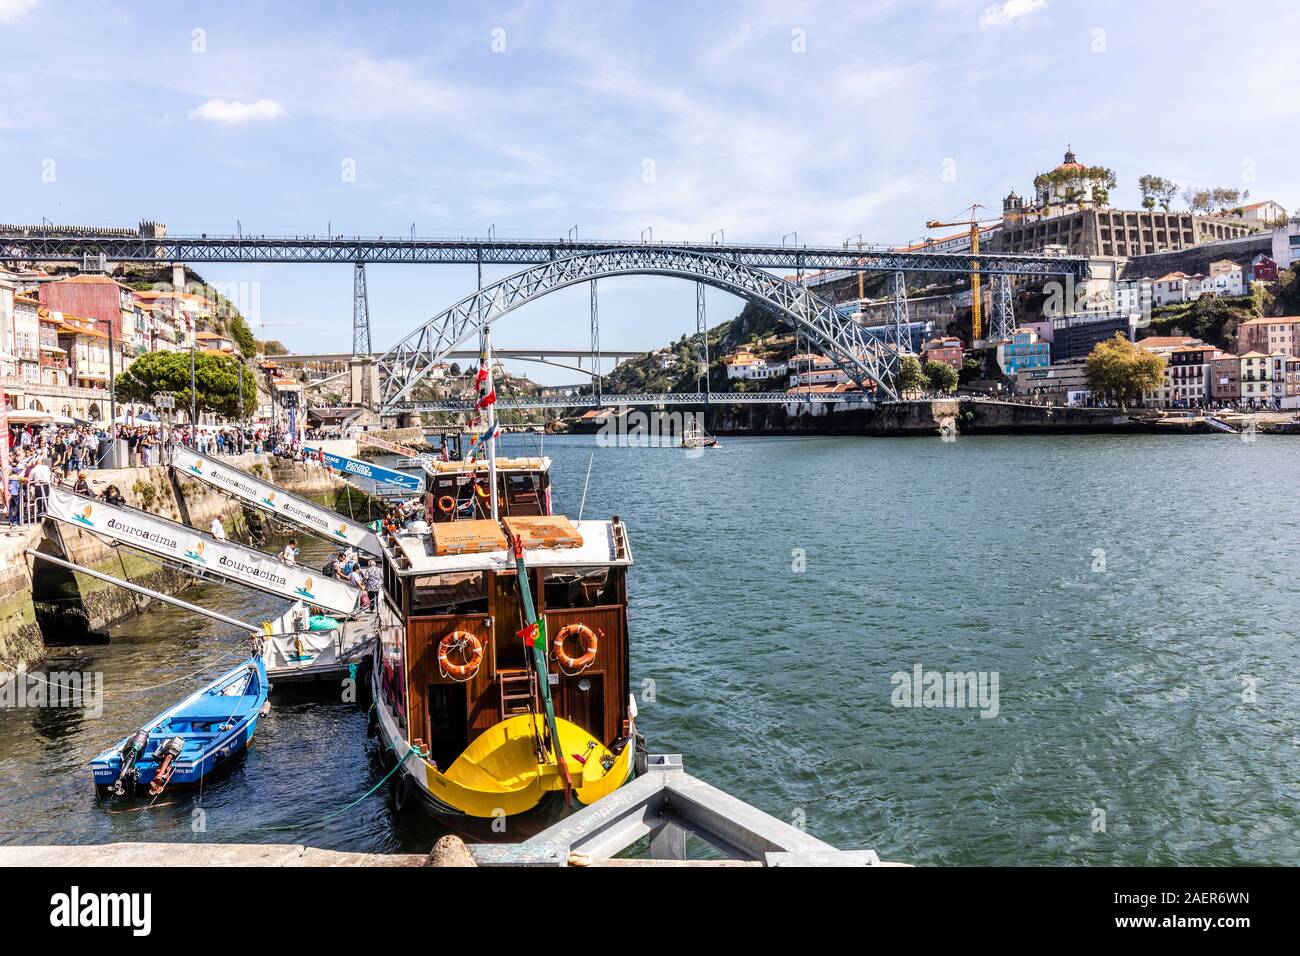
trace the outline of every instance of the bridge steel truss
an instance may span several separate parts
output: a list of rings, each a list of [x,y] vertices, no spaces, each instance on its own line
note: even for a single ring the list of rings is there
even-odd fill
[[[729,244],[543,240],[326,237],[168,236],[159,238],[106,234],[52,235],[30,231],[0,234],[0,262],[82,261],[84,255],[101,256],[108,262],[271,263],[532,265],[574,256],[621,251],[634,246],[650,254],[678,251],[722,257],[752,268],[968,274],[974,262],[984,275],[1005,274],[1025,278],[1073,275],[1077,281],[1088,276],[1087,258],[985,253],[972,256],[968,253],[900,252],[888,249],[752,244]]]
[[[728,393],[724,396],[701,391],[690,393],[623,393],[604,396],[590,395],[558,395],[513,399],[499,398],[495,406],[500,410],[590,409],[617,407],[675,406],[697,406],[725,404],[749,405],[802,403],[812,400],[816,402],[871,407],[875,404],[868,395],[860,393],[837,393],[817,394],[811,399],[806,395],[775,392]],[[474,400],[436,400],[404,402],[400,409],[414,412],[471,413],[477,408]]]
[[[876,391],[891,399],[897,398],[887,356],[891,349],[875,343],[862,326],[841,314],[832,304],[795,283],[717,255],[672,248],[634,246],[570,256],[541,264],[509,276],[466,297],[406,336],[378,360],[381,383],[379,401],[381,412],[414,411],[414,405],[404,404],[412,389],[452,350],[477,333],[481,323],[488,324],[528,302],[562,288],[603,277],[625,275],[662,275],[692,280],[722,289],[772,311],[800,330],[865,391]]]

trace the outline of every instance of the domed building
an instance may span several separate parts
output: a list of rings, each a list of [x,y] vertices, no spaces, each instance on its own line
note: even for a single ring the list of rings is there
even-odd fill
[[[1068,145],[1062,163],[1047,173],[1041,174],[1035,179],[1036,197],[1036,206],[1045,212],[1064,213],[1086,208],[1103,208],[1109,203],[1106,191],[1105,173],[1101,170],[1091,169],[1078,162],[1075,154]]]

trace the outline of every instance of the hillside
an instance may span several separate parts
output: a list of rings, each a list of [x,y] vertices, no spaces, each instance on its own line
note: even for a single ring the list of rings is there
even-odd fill
[[[710,391],[717,392],[753,390],[760,385],[763,390],[777,390],[786,388],[786,378],[757,383],[728,379],[724,359],[742,347],[769,359],[788,359],[795,351],[796,338],[793,329],[768,311],[748,303],[737,317],[709,329],[708,339]],[[702,335],[682,335],[676,342],[641,357],[624,362],[603,378],[603,393],[610,394],[645,392],[681,393],[698,391],[698,367],[703,359]],[[593,388],[585,385],[581,394],[592,394]]]

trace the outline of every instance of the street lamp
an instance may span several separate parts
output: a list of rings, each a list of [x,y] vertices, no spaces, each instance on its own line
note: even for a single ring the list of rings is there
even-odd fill
[[[153,393],[152,398],[154,406],[161,411],[166,412],[163,421],[163,444],[164,456],[167,463],[171,461],[170,429],[172,412],[175,407],[175,397],[170,393],[161,391]]]

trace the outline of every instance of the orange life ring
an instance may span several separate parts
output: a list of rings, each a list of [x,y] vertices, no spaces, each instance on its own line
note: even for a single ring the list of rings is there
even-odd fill
[[[438,660],[441,672],[445,675],[457,680],[467,680],[476,674],[481,664],[483,653],[483,645],[479,638],[469,632],[457,630],[448,634],[441,640],[438,650]],[[450,653],[458,648],[467,655],[463,664],[453,664],[449,658]]]
[[[552,647],[555,658],[566,671],[580,671],[587,668],[595,661],[598,647],[598,636],[592,629],[582,624],[571,624],[562,628],[555,636]],[[577,636],[581,641],[583,652],[579,657],[570,656],[565,649],[565,642],[571,636]]]
[[[456,504],[455,499],[449,495],[442,495],[437,502],[437,507],[440,512],[446,515],[454,514]]]

